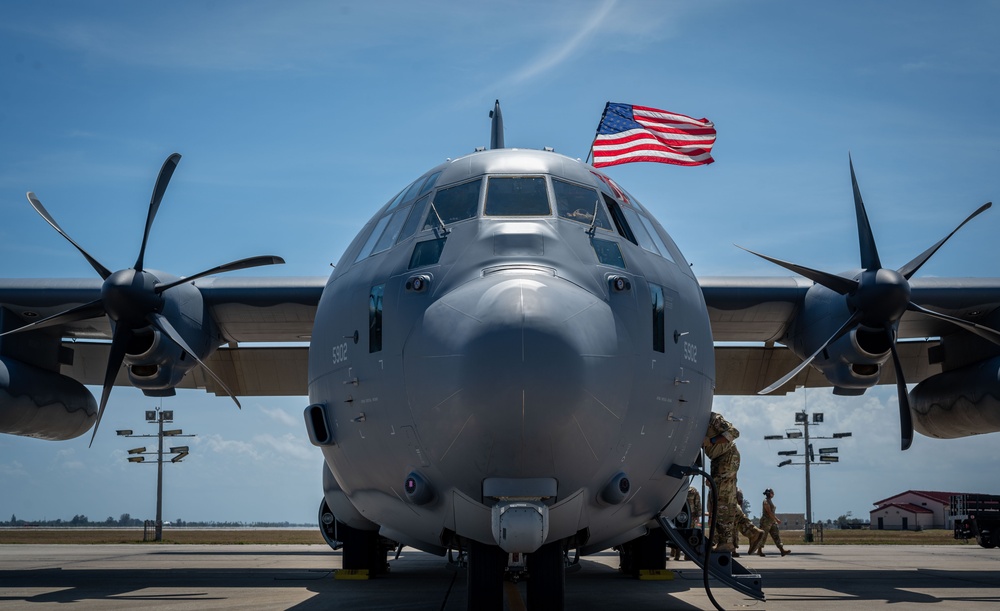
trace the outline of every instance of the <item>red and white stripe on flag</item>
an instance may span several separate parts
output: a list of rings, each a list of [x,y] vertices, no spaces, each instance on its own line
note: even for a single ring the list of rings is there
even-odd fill
[[[633,162],[655,162],[688,166],[709,164],[715,162],[710,153],[716,138],[716,131],[713,123],[705,119],[696,119],[680,114],[648,107],[609,104],[593,145],[593,166],[601,167]]]

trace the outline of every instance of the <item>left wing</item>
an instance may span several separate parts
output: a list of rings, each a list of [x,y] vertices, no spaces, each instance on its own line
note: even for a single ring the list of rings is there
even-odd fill
[[[112,378],[111,385],[133,385],[152,397],[173,394],[175,388],[202,388],[220,395],[305,395],[307,348],[315,312],[327,278],[205,278],[179,284],[163,294],[164,302],[158,314],[188,348],[184,349],[153,326],[136,329],[123,357]],[[101,299],[102,280],[0,279],[0,366],[0,432],[54,439],[74,438],[92,427],[99,411],[93,395],[82,385],[101,385],[106,382],[115,333],[108,316],[75,318],[16,333],[9,332]],[[262,343],[279,345],[259,348]]]

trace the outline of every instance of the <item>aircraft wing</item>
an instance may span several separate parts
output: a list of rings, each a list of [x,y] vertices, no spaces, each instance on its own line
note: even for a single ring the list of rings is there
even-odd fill
[[[814,285],[811,281],[796,277],[707,277],[699,279],[708,307],[716,349],[717,395],[755,394],[796,367],[803,359],[777,342],[787,342],[796,331],[794,323],[805,307],[805,294]],[[1000,278],[912,278],[910,282],[913,302],[941,313],[974,322],[995,321],[1000,307]],[[940,345],[942,336],[974,338],[972,334],[944,321],[914,312],[906,312],[899,324],[899,354],[907,384],[913,384],[942,371],[942,364],[932,353]],[[817,368],[807,367],[777,392],[788,391],[797,386],[816,387],[832,385]],[[883,367],[879,384],[895,384],[896,378],[893,367]]]
[[[210,277],[193,281],[202,296],[205,311],[212,320],[225,345],[203,360],[235,394],[243,396],[274,395],[305,395],[308,345],[317,305],[327,279],[323,277],[296,278]],[[58,325],[34,332],[11,335],[0,339],[0,354],[21,359],[44,368],[52,368],[30,357],[62,348],[62,356],[59,361],[59,372],[88,385],[102,385],[108,358],[112,329],[106,315]],[[99,299],[102,283],[101,279],[0,279],[0,321],[6,331]],[[217,394],[226,394],[215,379],[196,366],[179,384],[178,388],[202,388]],[[114,385],[131,385],[123,367]]]

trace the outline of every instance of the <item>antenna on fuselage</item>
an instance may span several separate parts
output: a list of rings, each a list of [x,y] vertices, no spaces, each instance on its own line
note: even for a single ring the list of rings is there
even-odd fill
[[[504,133],[502,116],[498,98],[495,102],[495,108],[488,114],[492,120],[491,131],[491,141],[490,148],[495,149],[504,148]]]

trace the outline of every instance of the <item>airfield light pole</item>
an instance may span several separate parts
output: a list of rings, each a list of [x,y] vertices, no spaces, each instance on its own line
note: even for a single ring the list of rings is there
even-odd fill
[[[155,461],[145,461],[145,456],[156,455],[157,473],[157,485],[155,535],[155,541],[162,542],[162,483],[164,456],[164,437],[194,437],[193,434],[183,434],[181,429],[164,430],[164,423],[173,423],[173,411],[157,409],[145,411],[147,423],[156,423],[158,427],[157,435],[135,435],[132,430],[117,430],[118,436],[133,438],[147,438],[158,437],[157,452],[147,452],[145,447],[135,448],[128,450],[128,462],[150,464]],[[169,447],[168,454],[175,454],[169,460],[173,463],[181,462],[189,453],[189,446]]]
[[[812,529],[811,491],[810,465],[816,461],[811,439],[839,439],[852,436],[851,432],[834,433],[831,437],[810,437],[810,419],[805,406],[802,411],[795,414],[795,425],[803,427],[803,431],[787,430],[785,435],[766,435],[764,440],[800,439],[804,440],[803,462],[795,462],[790,458],[783,460],[777,465],[779,468],[788,465],[805,465],[805,492],[806,512],[804,530],[804,537],[807,542],[812,542],[813,538]],[[838,448],[819,448],[819,459],[818,464],[829,464],[839,461]],[[811,424],[818,425],[823,423],[823,413],[812,413]],[[799,456],[797,450],[778,451],[779,456]]]

